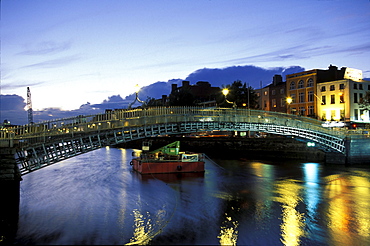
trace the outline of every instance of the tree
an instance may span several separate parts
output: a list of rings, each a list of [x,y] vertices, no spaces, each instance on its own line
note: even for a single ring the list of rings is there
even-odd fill
[[[361,98],[360,98],[359,102],[359,106],[360,108],[365,110],[368,111],[370,110],[370,91],[367,91],[365,96]]]
[[[224,86],[224,89],[228,89],[228,94],[225,96],[220,93],[220,94],[217,100],[219,106],[222,107],[233,107],[234,102],[237,107],[254,109],[258,108],[258,97],[254,90],[251,86],[247,87],[246,83],[243,84],[240,80],[236,80],[238,81],[234,81],[231,85]],[[228,103],[227,101],[231,102],[233,103]]]

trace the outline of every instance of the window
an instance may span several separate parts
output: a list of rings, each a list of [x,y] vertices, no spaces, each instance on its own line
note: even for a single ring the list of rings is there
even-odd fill
[[[340,89],[344,89],[344,84],[340,84]]]
[[[299,115],[305,115],[305,107],[300,107],[299,110]]]
[[[331,119],[332,121],[335,120],[336,116],[336,110],[331,110]]]
[[[308,102],[313,102],[314,100],[314,95],[313,91],[309,91],[308,94]]]
[[[268,91],[265,91],[263,92],[266,97],[268,95]]]
[[[321,103],[322,105],[326,105],[326,96],[322,96],[322,101],[321,99],[322,102]]]
[[[304,102],[304,93],[300,92],[302,93],[299,93],[299,101],[300,103]]]
[[[272,95],[275,95],[276,94],[275,90],[272,90]]]
[[[342,108],[340,111],[340,120],[343,121],[345,120],[345,112]]]
[[[326,91],[326,87],[324,86],[321,87],[321,92],[325,92]]]
[[[354,120],[358,120],[359,119],[358,114],[358,109],[354,109]]]
[[[296,96],[295,94],[291,94],[292,102],[290,103],[296,103],[295,95]]]
[[[308,79],[307,83],[307,87],[313,87],[313,83],[314,85],[313,80],[314,79],[309,78],[311,79]]]
[[[353,85],[353,89],[357,89],[357,84],[355,82]]]
[[[363,90],[363,85],[361,84],[359,84],[359,90]]]
[[[260,93],[258,92],[256,93],[257,97],[260,97]]]
[[[331,95],[331,104],[335,104],[335,95]]]
[[[313,116],[314,114],[314,106],[308,106],[308,114],[309,116]]]
[[[342,94],[344,93],[340,94],[340,103],[344,103],[344,94]]]
[[[354,93],[354,103],[358,103],[358,94],[356,93]]]
[[[304,88],[304,81],[302,80],[300,80],[298,84],[298,88]]]
[[[361,93],[359,93],[359,99],[361,102],[362,97],[363,99],[363,94]]]
[[[284,94],[285,92],[284,88],[280,89],[280,94]]]
[[[335,85],[330,85],[330,91],[334,91],[335,89]]]
[[[283,98],[281,98],[280,101],[280,105],[281,107],[285,107],[285,102],[287,101]]]
[[[277,107],[276,100],[277,99],[272,99],[272,107],[276,108]]]
[[[295,88],[295,82],[291,82],[290,85],[290,90],[296,89]]]

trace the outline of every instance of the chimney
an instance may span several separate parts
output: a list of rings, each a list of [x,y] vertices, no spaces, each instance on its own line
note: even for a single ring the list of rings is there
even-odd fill
[[[182,81],[182,86],[185,87],[189,87],[190,82],[188,81]]]
[[[174,92],[177,88],[177,84],[172,84],[171,93]]]
[[[282,76],[277,74],[275,76],[274,74],[273,81],[273,85],[276,86],[277,84],[282,82]]]

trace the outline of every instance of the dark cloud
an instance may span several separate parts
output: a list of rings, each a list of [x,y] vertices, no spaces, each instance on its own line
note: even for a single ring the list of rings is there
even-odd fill
[[[275,74],[279,74],[283,76],[283,79],[285,79],[285,75],[288,74],[304,71],[304,68],[298,66],[294,66],[286,68],[282,67],[267,69],[250,65],[245,66],[237,66],[229,67],[221,69],[215,68],[214,69],[206,68],[200,69],[190,74],[186,79],[192,83],[195,83],[199,81],[206,81],[210,82],[214,86],[220,86],[230,84],[237,80],[240,80],[249,84],[255,88],[260,88],[261,81],[264,86],[271,83],[272,79]]]
[[[27,113],[25,110],[26,103],[24,99],[20,96],[16,95],[0,95],[0,123],[4,122],[4,120],[10,120],[12,124],[23,124],[27,123]]]
[[[274,75],[279,73],[285,79],[284,75],[304,71],[304,68],[299,66],[281,67],[266,69],[259,67],[249,65],[247,66],[236,66],[219,69],[217,68],[205,68],[197,70],[184,79],[190,81],[192,85],[199,81],[206,81],[210,82],[212,86],[219,87],[232,83],[237,80],[249,83],[253,88],[260,88],[260,81],[265,86],[271,82]],[[38,111],[34,111],[34,122],[44,121],[63,118],[74,117],[80,115],[92,115],[102,113],[107,109],[114,109],[127,108],[135,99],[136,95],[134,93],[123,98],[119,95],[112,95],[98,104],[92,104],[88,102],[80,106],[78,109],[65,111],[58,108],[47,108]],[[21,125],[27,123],[27,113],[24,109],[26,105],[25,101],[22,97],[15,95],[1,95],[1,123],[6,119],[11,121],[11,123]],[[160,81],[141,88],[138,94],[140,100],[145,101],[149,97],[158,99],[165,95],[170,95],[172,84],[176,84],[181,86],[183,79],[173,79],[166,82]],[[137,101],[132,107],[141,105]]]

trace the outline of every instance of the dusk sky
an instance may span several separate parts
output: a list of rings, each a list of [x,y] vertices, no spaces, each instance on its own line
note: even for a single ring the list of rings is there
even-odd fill
[[[370,79],[370,0],[202,0],[137,1],[127,0],[1,0],[1,95],[16,95],[26,99],[26,87],[31,87],[33,107],[35,111],[53,107],[62,110],[75,110],[88,103],[96,104],[115,99],[118,95],[123,98],[133,93],[135,84],[145,87],[157,82],[167,82],[173,79],[185,79],[199,69],[222,69],[235,66],[255,66],[265,70],[275,70],[283,73],[285,68],[296,66],[306,69],[326,69],[331,64],[341,67],[350,67],[362,70],[365,77]],[[257,86],[262,79],[265,85],[272,81],[257,77],[256,81],[242,81]],[[234,81],[224,81],[224,84],[230,84]]]

